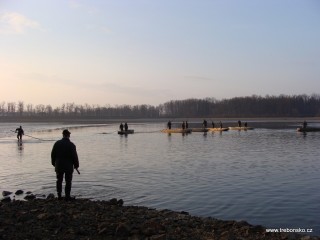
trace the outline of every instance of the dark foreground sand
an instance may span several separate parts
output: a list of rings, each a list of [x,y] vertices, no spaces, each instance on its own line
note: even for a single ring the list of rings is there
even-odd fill
[[[123,201],[115,199],[108,201],[93,201],[85,199],[77,199],[74,201],[69,201],[53,199],[37,199],[26,201],[22,201],[0,202],[0,239],[114,239],[148,239],[152,240],[195,239],[219,239],[223,240],[268,239],[320,239],[319,237],[314,237],[283,233],[266,233],[265,227],[259,226],[252,226],[245,222],[227,221],[218,220],[213,218],[204,218],[192,216],[185,212],[176,212],[169,210],[156,210],[145,207],[131,206],[123,206]]]

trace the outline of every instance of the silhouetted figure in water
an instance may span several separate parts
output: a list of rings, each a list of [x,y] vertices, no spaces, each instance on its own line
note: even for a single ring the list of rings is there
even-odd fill
[[[224,127],[223,126],[221,121],[218,123],[220,124],[220,128]]]
[[[185,122],[183,120],[182,127],[183,131],[185,128]]]
[[[125,131],[129,130],[128,129],[128,125],[126,121],[124,125]]]
[[[247,127],[247,122],[245,122],[244,125],[244,127]]]
[[[62,135],[63,133],[63,138],[55,143],[52,150],[51,155],[51,160],[52,164],[55,168],[56,176],[57,177],[56,186],[58,197],[58,199],[62,199],[62,183],[65,175],[65,200],[69,201],[75,199],[70,197],[71,192],[72,180],[74,168],[77,170],[79,167],[79,162],[76,147],[70,140],[70,135],[71,133],[67,130],[63,130]]]
[[[202,127],[207,128],[207,122],[204,118],[203,125],[204,126]]]
[[[215,126],[214,122],[212,120],[212,128],[216,127]]]
[[[171,121],[168,121],[167,126],[168,129],[171,129],[172,124]]]
[[[24,135],[24,131],[21,126],[15,130],[15,133],[17,133],[17,139],[21,141],[22,139],[22,135]]]
[[[241,121],[239,119],[238,123],[238,127],[241,127]]]
[[[188,128],[188,122],[186,120],[185,127],[187,130]]]
[[[124,128],[123,123],[121,123],[119,127],[121,132],[122,132]]]
[[[306,128],[307,126],[307,122],[305,120],[303,123],[303,128]]]

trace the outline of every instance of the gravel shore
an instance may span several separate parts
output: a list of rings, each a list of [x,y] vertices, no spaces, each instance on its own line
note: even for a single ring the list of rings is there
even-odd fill
[[[209,239],[233,240],[284,239],[292,240],[299,239],[303,240],[314,239],[320,239],[320,237],[303,236],[298,234],[276,233],[266,233],[265,227],[259,226],[252,226],[246,222],[224,221],[212,218],[207,218],[192,216],[185,212],[176,212],[169,210],[159,210],[138,206],[124,206],[122,200],[112,199],[109,201],[93,201],[86,199],[77,199],[73,201],[58,200],[57,198],[50,198],[48,199],[35,199],[27,201],[9,201],[0,203],[0,239],[81,239],[124,239],[141,240],[148,239],[152,240]]]

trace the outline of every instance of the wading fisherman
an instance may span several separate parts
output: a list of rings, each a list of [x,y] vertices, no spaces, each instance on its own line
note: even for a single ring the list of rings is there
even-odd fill
[[[171,129],[171,125],[172,125],[171,121],[168,121],[167,126],[168,129]]]
[[[22,135],[24,135],[24,131],[21,126],[15,130],[15,133],[17,133],[17,139],[21,141],[22,139]]]
[[[72,180],[74,168],[78,171],[79,165],[78,155],[77,154],[76,147],[70,140],[70,135],[71,133],[67,130],[63,130],[62,135],[63,133],[63,138],[55,143],[52,150],[51,155],[51,160],[52,164],[55,168],[56,176],[57,177],[56,186],[58,197],[58,199],[62,199],[62,186],[63,178],[65,178],[65,200],[69,201],[75,199],[71,197]]]

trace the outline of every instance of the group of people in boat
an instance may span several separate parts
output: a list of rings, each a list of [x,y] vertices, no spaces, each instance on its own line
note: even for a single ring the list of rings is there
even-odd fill
[[[119,127],[119,128],[121,132],[126,131],[128,131],[128,125],[126,121],[125,124],[121,123]]]
[[[204,118],[202,125],[203,125],[203,128],[207,128],[208,123],[207,122]],[[222,128],[223,128],[223,125],[221,121],[219,121],[219,127]],[[215,124],[213,120],[211,123],[213,129],[214,127],[215,129]]]
[[[242,123],[239,119],[238,122],[238,127],[242,127]],[[244,127],[247,127],[248,125],[246,121],[244,124]]]
[[[221,121],[219,121],[219,127],[222,128],[223,128],[223,125]],[[215,128],[215,124],[212,120],[212,128]]]
[[[188,121],[183,121],[181,126],[183,130],[186,129],[190,128],[189,127]],[[208,123],[206,119],[204,119],[202,124],[203,128],[207,128],[208,127]],[[170,129],[172,128],[172,122],[169,120],[167,124],[167,128]],[[220,120],[219,125],[219,127],[222,128],[223,126],[222,122]],[[212,120],[212,128],[215,128],[215,124]]]
[[[120,124],[119,128],[121,132],[126,131],[128,131],[128,125],[126,121],[123,125],[123,123]],[[181,128],[184,130],[189,128],[189,126],[188,121],[183,121],[181,125]],[[207,128],[208,127],[208,123],[206,119],[204,119],[202,123],[203,128]],[[167,128],[170,129],[172,128],[172,123],[170,119],[167,123]],[[213,120],[211,123],[212,127],[213,128],[217,127]],[[223,128],[223,125],[221,121],[219,121],[218,126],[221,128]],[[242,123],[239,119],[238,122],[238,127],[242,127]],[[306,121],[304,121],[303,125],[304,129],[307,125]],[[244,125],[244,127],[246,127],[248,126],[247,122],[245,122]]]

